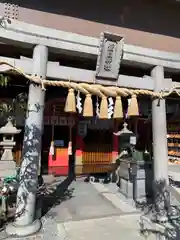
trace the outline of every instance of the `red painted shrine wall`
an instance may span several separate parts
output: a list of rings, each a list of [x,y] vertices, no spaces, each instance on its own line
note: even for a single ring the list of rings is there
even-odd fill
[[[44,121],[45,127],[44,135],[47,135],[44,137],[44,141],[47,141],[47,147],[49,147],[48,166],[48,174],[62,175],[66,175],[68,174],[69,162],[68,148],[70,145],[70,141],[72,141],[70,134],[70,132],[75,125],[76,119],[76,117],[68,114],[64,112],[64,109],[65,99],[61,98],[57,98],[52,100],[47,103],[46,103],[44,115],[45,117]],[[48,135],[46,133],[46,129],[49,125],[50,129]]]

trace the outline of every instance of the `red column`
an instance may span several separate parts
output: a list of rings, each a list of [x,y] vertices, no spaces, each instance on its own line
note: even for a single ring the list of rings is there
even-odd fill
[[[82,137],[78,135],[78,131],[76,137],[76,145],[75,160],[75,169],[76,175],[79,175],[83,173],[83,156],[84,142]]]
[[[115,163],[115,159],[116,160],[118,156],[118,152],[119,144],[118,136],[117,136],[113,134],[113,144],[112,159],[112,163]],[[114,123],[113,132],[117,132],[118,130],[118,125],[116,121],[114,121]]]

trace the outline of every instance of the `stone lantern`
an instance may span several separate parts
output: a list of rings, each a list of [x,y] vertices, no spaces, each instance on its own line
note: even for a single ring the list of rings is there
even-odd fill
[[[1,157],[0,164],[0,176],[1,178],[9,176],[15,176],[16,174],[16,164],[13,157],[12,150],[15,145],[14,136],[16,134],[18,134],[22,131],[13,126],[11,117],[10,119],[9,117],[6,125],[0,128],[0,134],[4,135],[3,136],[3,141],[0,142],[0,147],[1,145],[3,149],[3,153]]]
[[[136,202],[137,201],[147,201],[146,197],[152,197],[152,182],[153,178],[152,169],[152,162],[149,155],[144,152],[145,151],[140,151],[136,149],[136,135],[131,131],[127,127],[127,123],[124,123],[122,130],[114,134],[119,137],[119,165],[117,171],[118,179],[117,184],[121,193],[126,197],[132,199]]]

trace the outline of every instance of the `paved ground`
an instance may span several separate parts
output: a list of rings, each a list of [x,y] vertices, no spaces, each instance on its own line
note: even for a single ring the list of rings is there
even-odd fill
[[[47,239],[59,240],[63,239],[70,240],[93,239],[103,239],[105,240],[112,236],[113,240],[120,239],[143,239],[139,232],[140,228],[138,220],[139,220],[140,216],[133,207],[124,202],[117,196],[115,192],[111,192],[107,187],[100,184],[85,183],[82,178],[74,182],[73,181],[63,195],[51,196],[45,199],[43,206],[45,206],[53,199],[55,205],[50,209],[42,219],[43,227],[40,233],[33,237],[23,238],[24,240]],[[3,231],[0,236],[0,239],[18,239],[16,238],[8,238]],[[134,212],[133,216],[131,212]]]
[[[173,164],[169,163],[168,167],[169,171],[172,171],[180,173],[180,165],[178,164]]]
[[[180,181],[180,164],[169,164],[168,169],[169,178],[170,176],[172,180],[176,181]]]
[[[118,239],[125,240],[142,240],[146,239],[151,240],[156,240],[155,236],[151,235],[147,238],[146,238],[140,234],[139,229],[139,215],[127,215],[125,216],[115,216],[104,218],[87,220],[83,221],[69,222],[64,223],[64,227],[66,235],[68,240],[101,240],[101,239],[106,240],[112,239],[115,240],[120,240]]]
[[[111,238],[114,240],[139,240],[143,239],[152,240],[159,239],[153,234],[151,234],[146,237],[140,234],[140,220],[141,214],[133,206],[130,201],[127,201],[121,194],[117,192],[117,187],[113,184],[104,185],[99,183],[85,183],[82,178],[76,181],[71,183],[66,191],[64,190],[67,186],[67,181],[63,181],[59,188],[60,190],[64,189],[63,193],[57,189],[57,193],[54,195],[46,197],[43,206],[45,209],[45,215],[42,219],[43,226],[41,231],[35,236],[23,238],[25,240],[36,240],[40,239],[49,240],[93,240],[108,240]],[[8,239],[11,240],[18,238],[8,238],[3,231],[0,235],[0,240]],[[175,240],[180,238],[171,238]],[[52,201],[54,205],[52,207]]]
[[[117,208],[112,202],[107,200],[93,185],[89,183],[85,183],[83,180],[79,179],[71,184],[68,190],[67,197],[66,201],[64,201],[59,205],[55,206],[51,211],[51,213],[55,218],[57,222],[62,222],[70,220],[81,220],[93,218],[98,218],[106,216],[110,216],[115,214],[118,215],[122,213],[121,209]]]

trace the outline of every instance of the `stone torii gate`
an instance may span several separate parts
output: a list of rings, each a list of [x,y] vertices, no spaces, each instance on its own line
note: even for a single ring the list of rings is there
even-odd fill
[[[18,236],[26,236],[36,232],[41,228],[41,223],[39,219],[35,219],[36,197],[39,157],[41,154],[41,138],[43,126],[43,114],[45,93],[40,86],[31,83],[29,87],[29,92],[27,116],[25,124],[25,130],[23,150],[23,158],[20,175],[20,184],[17,195],[17,203],[16,218],[14,223],[7,226],[5,231],[10,235],[15,234]],[[162,190],[168,191],[168,161],[166,125],[166,108],[164,99],[152,99],[152,106],[153,147],[154,157],[154,180],[155,184],[164,183]],[[158,92],[165,90],[169,91],[172,86],[172,80],[164,78],[164,68],[161,64],[153,67],[150,77],[140,78],[125,76],[117,76],[116,82],[111,80],[101,79],[101,75],[97,76],[97,82],[106,85],[116,85],[126,87],[146,88]],[[49,63],[48,60],[48,45],[37,45],[34,47],[33,56],[33,60],[25,59],[16,60],[17,64],[24,66],[24,71],[40,78],[44,79],[55,74],[62,79],[67,79],[67,72],[69,73],[70,68],[63,71],[59,74],[60,69],[63,69],[63,67]],[[87,76],[94,76],[94,71],[84,70],[82,75],[81,70],[71,69],[70,75],[77,77],[77,82],[86,81],[83,79],[92,79]],[[158,195],[155,197],[159,219],[160,220],[166,220],[165,204],[160,211],[159,204],[159,200]],[[169,204],[169,196],[164,201]],[[32,67],[32,73],[29,69],[30,64]],[[121,77],[121,81],[117,80]],[[137,78],[137,84],[135,82]]]
[[[6,230],[8,234],[16,234],[19,236],[24,236],[32,234],[40,230],[41,224],[39,219],[34,220],[36,205],[36,195],[39,158],[41,154],[41,138],[43,126],[43,119],[44,99],[45,93],[40,86],[34,85],[32,82],[29,87],[28,110],[25,126],[25,130],[23,152],[23,158],[20,175],[20,184],[17,195],[17,207],[16,212],[17,216],[15,222],[12,224],[7,226]],[[154,167],[154,179],[156,183],[163,181],[168,189],[168,160],[167,147],[166,118],[165,99],[156,99],[152,101],[152,112],[153,134]],[[46,46],[38,45],[34,47],[33,58],[33,75],[41,78],[45,78],[46,74],[48,58],[48,49]],[[157,66],[152,69],[151,76],[155,84],[154,91],[161,91],[164,87],[164,70],[162,66]],[[160,216],[161,220],[166,217],[165,213]],[[33,176],[30,175],[33,170]],[[161,210],[160,214],[162,214]]]

